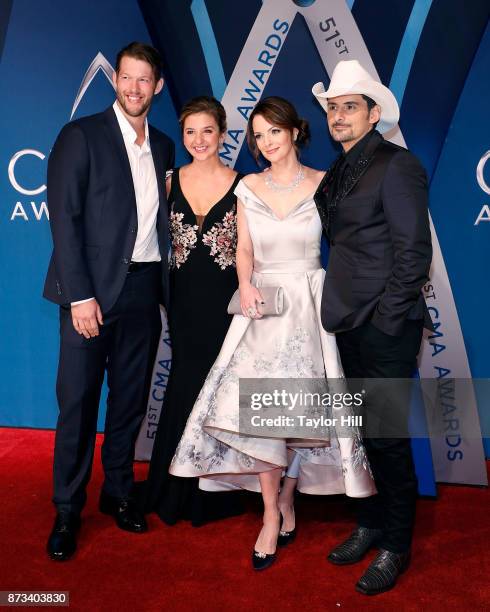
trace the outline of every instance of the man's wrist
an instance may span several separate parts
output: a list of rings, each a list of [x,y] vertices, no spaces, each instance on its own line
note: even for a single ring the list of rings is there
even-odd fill
[[[91,300],[95,300],[95,297],[90,297],[92,298],[89,298],[73,302],[71,302],[70,306],[74,306],[91,301]]]

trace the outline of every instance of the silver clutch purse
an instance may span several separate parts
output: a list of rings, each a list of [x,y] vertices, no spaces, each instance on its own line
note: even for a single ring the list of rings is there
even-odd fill
[[[259,304],[257,309],[259,313],[264,316],[277,316],[282,314],[284,304],[283,291],[283,287],[259,287],[258,289],[263,298],[264,304]],[[231,299],[227,309],[228,314],[237,315],[241,315],[240,298],[239,290],[237,288]]]

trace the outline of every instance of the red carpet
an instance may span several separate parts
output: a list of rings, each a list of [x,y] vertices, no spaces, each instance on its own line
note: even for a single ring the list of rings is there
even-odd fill
[[[275,565],[263,573],[254,573],[250,566],[250,553],[260,525],[259,500],[252,501],[249,514],[196,529],[183,522],[172,528],[163,525],[155,515],[150,516],[150,531],[142,536],[125,533],[116,528],[111,518],[97,512],[97,500],[102,478],[98,446],[77,556],[67,563],[54,563],[45,556],[45,543],[54,516],[51,502],[51,464],[54,435],[48,431],[0,429],[0,484],[1,488],[0,541],[0,590],[62,590],[70,592],[70,608],[77,610],[125,610],[129,611],[182,610],[214,611],[295,610],[361,609],[366,610],[490,610],[489,568],[490,564],[490,491],[480,488],[439,486],[439,500],[420,500],[411,568],[393,591],[371,598],[355,593],[353,586],[372,556],[355,566],[334,567],[325,560],[326,552],[350,532],[354,520],[343,498],[300,497],[297,507],[299,531],[297,541],[281,553]],[[144,477],[146,465],[137,465],[138,478]]]

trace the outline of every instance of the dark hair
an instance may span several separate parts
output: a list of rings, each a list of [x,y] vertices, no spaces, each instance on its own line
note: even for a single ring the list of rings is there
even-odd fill
[[[363,94],[361,94],[362,98],[366,101],[368,109],[368,114],[375,106],[379,106],[376,101],[375,101],[371,98],[370,97]],[[374,125],[373,123],[373,129],[376,129],[378,122],[377,121]]]
[[[260,115],[270,123],[276,126],[289,130],[292,135],[294,129],[298,129],[298,134],[294,144],[295,148],[298,149],[304,146],[309,142],[310,136],[309,126],[307,121],[300,118],[294,106],[287,100],[281,97],[275,96],[271,96],[262,100],[256,105],[251,114],[248,121],[246,138],[250,151],[257,162],[260,157],[260,152],[257,145],[253,129],[253,120],[255,116]]]
[[[226,112],[222,104],[216,99],[210,96],[199,96],[193,98],[184,104],[180,114],[179,121],[182,130],[183,132],[185,120],[191,115],[198,113],[209,113],[214,119],[218,127],[220,135],[226,132],[227,127]]]
[[[147,44],[135,41],[133,41],[118,52],[116,60],[116,73],[119,73],[121,61],[123,57],[129,57],[145,61],[151,65],[156,83],[161,78],[162,72],[162,61],[158,50]]]
[[[366,101],[369,113],[377,104],[373,99],[368,96],[361,94],[362,98]]]

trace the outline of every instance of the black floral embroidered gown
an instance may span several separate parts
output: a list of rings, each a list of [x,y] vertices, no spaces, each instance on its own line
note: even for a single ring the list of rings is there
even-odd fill
[[[208,374],[219,352],[232,318],[227,312],[227,306],[238,285],[235,262],[236,242],[236,197],[233,192],[241,176],[237,176],[227,193],[213,206],[205,217],[196,217],[181,191],[178,168],[172,175],[172,187],[169,197],[171,238],[172,242],[170,285],[169,329],[172,345],[172,366],[153,449],[148,480],[144,492],[146,510],[156,512],[165,523],[173,524],[180,519],[187,519],[197,526],[216,519],[239,514],[242,510],[242,501],[238,492],[211,493],[198,490],[198,479],[179,478],[168,473],[169,466],[185,427],[187,419]]]

